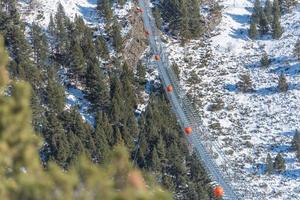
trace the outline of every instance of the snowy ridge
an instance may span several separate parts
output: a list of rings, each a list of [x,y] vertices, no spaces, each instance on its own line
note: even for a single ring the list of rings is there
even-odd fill
[[[269,36],[253,41],[248,38],[247,34],[249,26],[249,21],[253,5],[252,1],[242,0],[238,1],[228,0],[221,3],[224,5],[222,22],[214,33],[211,39],[204,41],[192,41],[184,48],[176,41],[169,42],[169,52],[171,57],[181,68],[182,84],[189,93],[193,93],[196,88],[196,95],[199,99],[198,110],[210,132],[208,138],[215,143],[219,143],[226,157],[228,172],[237,179],[233,185],[246,195],[249,188],[244,188],[245,182],[264,199],[300,199],[300,163],[296,159],[295,153],[290,146],[295,129],[300,128],[300,84],[300,62],[296,61],[293,55],[294,44],[300,35],[300,7],[296,8],[292,13],[284,15],[281,22],[285,32],[280,40],[272,40]],[[281,174],[276,174],[269,176],[265,175],[265,160],[268,152],[274,158],[278,152],[281,152],[286,161],[286,171]],[[255,92],[248,94],[242,94],[236,89],[236,84],[239,80],[239,75],[248,72],[254,85]],[[289,84],[289,90],[286,94],[277,92],[278,76],[282,73],[286,74]],[[273,61],[269,68],[260,68],[260,57],[265,50]],[[224,108],[219,111],[209,111],[209,106],[219,98],[224,102]],[[196,86],[191,86],[188,81],[193,71],[197,74],[200,79]],[[219,164],[224,165],[219,155]],[[245,199],[257,199],[253,197],[245,197]]]

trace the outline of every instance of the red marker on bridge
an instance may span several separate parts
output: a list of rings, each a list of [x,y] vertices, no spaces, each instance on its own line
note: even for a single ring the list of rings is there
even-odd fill
[[[220,186],[216,186],[213,190],[215,196],[218,198],[222,197],[224,194],[224,189]]]
[[[172,92],[173,90],[173,86],[172,85],[168,85],[166,89],[167,89],[168,92]]]
[[[154,58],[157,62],[158,61],[160,60],[160,56],[159,55],[155,55]]]
[[[190,135],[192,132],[192,128],[190,127],[186,127],[185,130],[186,135]]]

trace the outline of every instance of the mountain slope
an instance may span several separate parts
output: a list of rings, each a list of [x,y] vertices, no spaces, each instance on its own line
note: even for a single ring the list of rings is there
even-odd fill
[[[186,88],[189,95],[194,96],[201,115],[210,131],[209,136],[209,142],[215,142],[225,154],[227,164],[219,156],[219,165],[226,165],[226,170],[234,180],[233,184],[242,191],[247,199],[253,199],[258,192],[265,199],[299,199],[300,165],[292,148],[291,143],[295,129],[299,129],[300,119],[300,89],[299,85],[300,79],[299,74],[300,64],[293,55],[294,46],[300,34],[300,7],[296,8],[293,12],[282,17],[281,22],[284,29],[284,33],[280,40],[272,40],[269,35],[253,42],[248,36],[248,31],[253,2],[245,0],[237,1],[223,1],[223,19],[209,40],[199,41],[191,41],[184,49],[175,41],[169,44],[169,49],[172,60],[181,67],[182,83]],[[280,151],[286,162],[286,171],[281,174],[265,175],[265,162],[268,152],[274,158]],[[236,86],[239,80],[239,75],[249,73],[254,85],[254,92],[245,94],[241,93]],[[281,93],[277,90],[278,78],[281,73],[286,74],[290,90],[286,93]],[[270,67],[264,68],[260,66],[260,60],[264,51],[268,53],[272,61]],[[211,105],[221,104],[221,110],[211,111]],[[190,79],[195,80],[195,73],[197,78],[196,87]],[[249,187],[244,188],[245,184]]]

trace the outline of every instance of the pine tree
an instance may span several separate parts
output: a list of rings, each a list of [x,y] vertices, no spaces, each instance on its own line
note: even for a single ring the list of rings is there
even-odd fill
[[[160,165],[160,159],[159,159],[157,151],[155,147],[154,147],[152,151],[151,158],[151,169],[155,172],[161,171],[160,170],[161,166]]]
[[[53,163],[49,163],[46,171],[41,164],[38,155],[38,150],[41,143],[40,139],[35,135],[31,126],[30,97],[30,90],[29,86],[21,81],[17,83],[13,83],[13,89],[11,95],[9,96],[3,94],[8,82],[8,76],[4,66],[7,59],[2,48],[0,50],[0,137],[0,162],[1,166],[0,173],[0,199],[9,199],[14,200],[23,199],[38,200],[42,199],[51,200],[73,199],[74,195],[84,199],[106,199],[110,200],[115,199],[133,200],[142,199],[148,200],[155,199],[171,199],[170,195],[163,191],[152,182],[147,183],[147,188],[143,177],[141,173],[133,168],[128,158],[128,154],[124,147],[118,146],[113,152],[109,163],[105,166],[101,167],[94,165],[90,161],[83,157],[79,159],[77,164],[73,166],[67,171],[61,170],[58,166]],[[84,188],[84,190],[78,190],[78,188]],[[2,47],[3,42],[0,42]]]
[[[265,4],[264,11],[270,25],[270,22],[272,22],[273,16],[272,17],[273,13],[273,8],[272,4],[270,0],[266,0]]]
[[[199,37],[202,33],[201,27],[203,26],[201,23],[200,9],[200,5],[198,0],[190,0],[188,1],[189,5],[188,8],[189,12],[188,13],[189,23],[189,27],[192,39],[193,38]]]
[[[264,67],[268,67],[270,64],[270,60],[268,54],[265,52],[262,57],[260,61],[261,62],[261,66]]]
[[[102,36],[98,36],[95,41],[95,43],[97,55],[101,56],[101,57],[106,59],[109,58],[109,54],[106,44],[105,40]]]
[[[260,12],[259,27],[260,33],[263,35],[268,33],[269,31],[269,26],[267,18],[264,12]]]
[[[92,112],[99,112],[100,110],[104,111],[108,111],[109,109],[110,104],[110,100],[108,88],[109,87],[107,83],[106,82],[105,77],[101,71],[100,70],[100,65],[97,59],[95,58],[91,58],[86,62],[88,62],[87,67],[85,78],[86,78],[87,96],[92,105]]]
[[[121,34],[121,29],[120,25],[116,19],[115,18],[113,23],[112,30],[113,45],[117,53],[120,53],[123,48],[123,40]]]
[[[282,74],[279,76],[278,85],[278,90],[281,92],[287,92],[288,90],[288,85],[286,77],[284,74]]]
[[[43,67],[47,64],[48,52],[48,45],[45,34],[44,34],[42,30],[37,24],[33,23],[32,25],[31,36],[32,41],[33,49],[34,54],[35,62],[39,67]]]
[[[285,161],[281,154],[279,152],[275,158],[274,167],[275,170],[281,173],[282,172],[286,169],[285,162]]]
[[[60,54],[62,55],[66,53],[68,46],[68,40],[67,27],[68,19],[65,13],[64,8],[59,2],[57,9],[57,11],[55,15],[55,19],[56,35],[56,53]]]
[[[80,81],[82,78],[84,74],[85,66],[85,62],[83,54],[83,52],[80,46],[79,41],[75,40],[72,43],[70,51],[70,67],[72,74],[72,79],[73,77],[76,81]]]
[[[111,0],[97,0],[97,8],[98,12],[102,14],[108,22],[109,21],[112,19],[113,15],[111,7],[112,7],[111,2]]]
[[[94,140],[96,144],[97,150],[98,148],[97,154],[98,154],[97,156],[99,160],[100,163],[103,163],[108,157],[108,156],[110,149],[107,138],[107,136],[105,133],[104,126],[101,126],[103,122],[101,123],[98,122],[96,126],[96,128],[94,132]]]
[[[180,77],[180,71],[179,66],[175,63],[173,63],[172,66],[172,68],[175,74],[177,79],[181,78]]]
[[[63,87],[54,79],[50,77],[47,85],[46,92],[46,101],[49,107],[49,110],[52,112],[60,113],[64,110],[65,104],[65,92]]]
[[[272,174],[273,172],[273,164],[274,166],[271,155],[269,154],[267,155],[266,164],[266,170],[268,174]]]
[[[280,24],[280,9],[279,5],[278,0],[274,0],[273,3],[273,21],[272,25],[273,31],[272,35],[274,39],[279,39],[281,36],[283,32],[282,28]]]
[[[53,160],[55,160],[60,166],[65,167],[67,166],[68,159],[70,155],[71,149],[70,151],[70,146],[66,135],[65,134],[64,129],[61,123],[58,119],[56,115],[53,113],[49,112],[47,118],[47,126],[46,130],[44,134],[44,137],[46,141],[50,146],[51,152],[51,156],[54,156]]]
[[[249,37],[252,39],[256,39],[257,35],[258,35],[257,26],[255,22],[253,21],[255,20],[252,20],[250,26],[249,33]]]
[[[240,80],[237,84],[237,86],[240,90],[241,91],[245,93],[250,92],[252,92],[253,91],[252,82],[249,74],[243,74],[241,75],[240,76]]]
[[[300,39],[298,39],[295,45],[294,52],[295,57],[299,60],[300,60]]]
[[[292,145],[293,147],[296,151],[296,155],[300,163],[300,133],[297,129],[296,131],[292,141]]]
[[[181,7],[181,12],[182,16],[181,17],[180,30],[181,42],[183,45],[191,38],[191,34],[189,28],[189,22],[188,15],[187,6],[185,1],[183,1],[183,3]]]
[[[144,87],[146,83],[146,69],[145,65],[143,65],[140,61],[137,65],[137,71],[136,73],[137,81],[140,85]]]
[[[127,0],[118,0],[118,4],[122,7],[125,5],[126,1]]]
[[[260,22],[260,18],[262,10],[261,4],[260,0],[255,0],[253,13],[252,14],[251,21],[253,21],[253,23],[259,24]]]
[[[293,138],[292,143],[293,148],[298,149],[300,148],[300,132],[297,130],[296,130]]]

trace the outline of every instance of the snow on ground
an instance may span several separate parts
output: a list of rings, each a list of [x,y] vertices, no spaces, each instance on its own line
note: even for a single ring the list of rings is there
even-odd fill
[[[173,40],[168,45],[171,60],[177,63],[181,68],[182,83],[189,93],[196,91],[197,105],[200,115],[209,129],[209,135],[210,141],[219,144],[226,157],[226,164],[219,158],[217,163],[231,169],[226,171],[233,180],[232,184],[244,195],[244,199],[257,199],[256,194],[265,199],[279,200],[300,199],[300,162],[296,160],[295,153],[291,147],[291,143],[295,129],[300,129],[300,62],[295,60],[293,56],[294,45],[300,36],[300,6],[293,12],[282,17],[282,24],[285,32],[280,40],[272,40],[269,36],[253,41],[248,38],[247,33],[249,26],[249,21],[253,6],[253,2],[246,0],[224,0],[223,19],[211,38],[204,41],[192,41],[182,48],[177,40]],[[269,152],[273,158],[280,152],[284,156],[287,168],[284,173],[269,176],[264,173],[266,156]],[[249,94],[243,94],[238,91],[235,84],[239,81],[239,75],[247,72],[251,76],[255,91]],[[289,90],[286,94],[277,91],[278,77],[281,73],[285,74],[289,83]],[[267,68],[260,67],[260,57],[265,50],[272,60],[271,66]],[[219,111],[209,111],[209,107],[220,99],[224,102],[224,107]],[[198,75],[199,81],[194,85],[190,83],[191,71]]]

